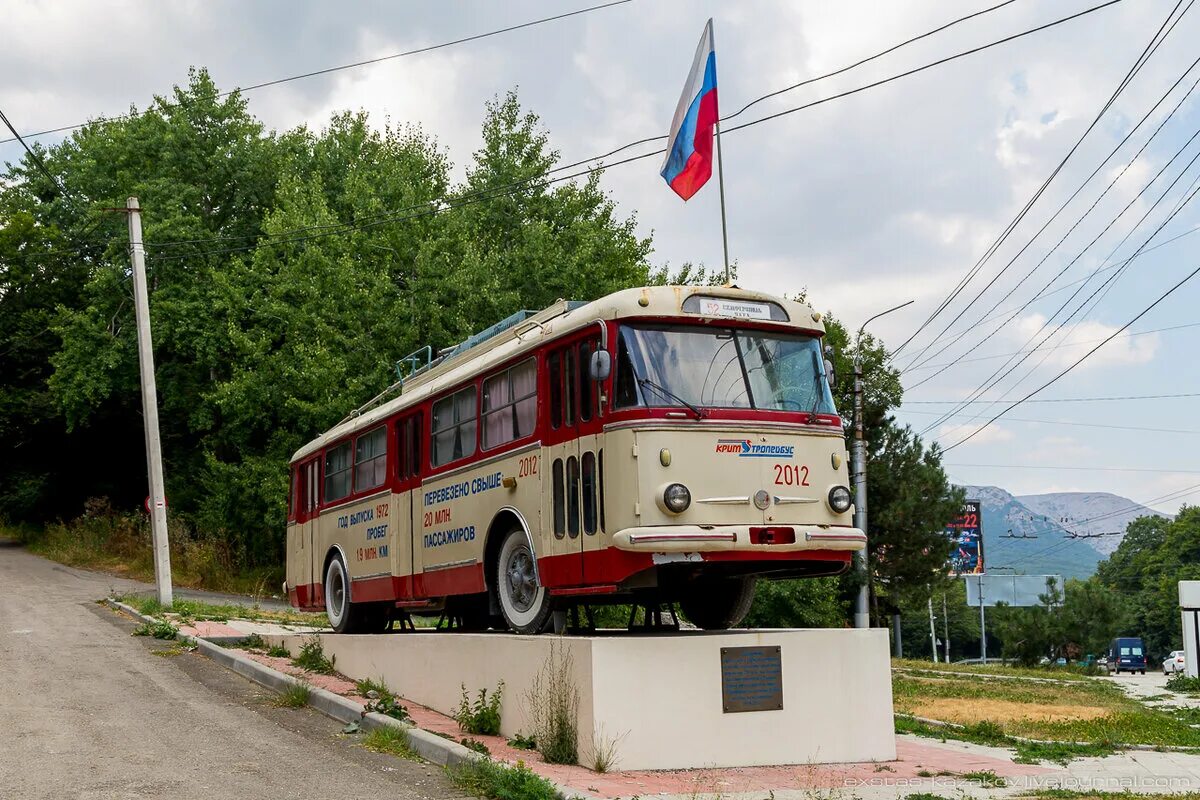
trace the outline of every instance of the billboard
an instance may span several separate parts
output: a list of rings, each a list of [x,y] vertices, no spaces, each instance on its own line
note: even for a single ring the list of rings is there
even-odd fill
[[[958,518],[947,525],[946,532],[951,544],[950,563],[950,571],[952,575],[980,574],[984,572],[983,534],[981,504],[980,500],[967,500],[964,504],[963,514]]]
[[[1001,603],[1015,607],[1042,606],[1041,596],[1048,593],[1048,581],[1052,580],[1061,593],[1063,586],[1063,581],[1060,575],[979,575],[965,575],[967,606],[979,607],[982,592],[984,606],[995,606]]]

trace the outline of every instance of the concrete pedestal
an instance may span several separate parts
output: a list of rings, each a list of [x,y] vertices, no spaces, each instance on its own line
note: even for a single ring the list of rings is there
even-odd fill
[[[320,635],[326,655],[336,657],[337,670],[353,678],[382,678],[393,692],[448,715],[459,704],[464,684],[473,698],[479,688],[492,690],[503,680],[502,734],[531,733],[529,693],[538,673],[556,651],[570,658],[570,679],[578,691],[578,733],[581,764],[590,764],[593,748],[615,741],[616,769],[662,769],[882,761],[896,758],[887,631],[878,629],[745,630],[725,633],[687,632],[660,635],[522,636],[497,633],[411,633],[380,635]],[[726,713],[723,706],[721,648],[780,647],[783,709]],[[306,636],[264,637],[295,652]]]

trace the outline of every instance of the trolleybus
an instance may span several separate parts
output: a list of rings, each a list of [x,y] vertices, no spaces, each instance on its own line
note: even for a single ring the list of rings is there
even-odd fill
[[[624,290],[588,303],[560,302],[538,313],[522,312],[450,349],[425,363],[384,394],[299,450],[292,459],[287,536],[287,596],[300,610],[324,610],[336,632],[380,632],[400,611],[441,610],[467,628],[497,627],[530,634],[547,628],[555,610],[595,603],[677,604],[689,620],[704,629],[729,628],[745,617],[758,580],[840,574],[866,539],[853,525],[842,421],[833,405],[821,314],[803,303],[739,288],[662,286]]]

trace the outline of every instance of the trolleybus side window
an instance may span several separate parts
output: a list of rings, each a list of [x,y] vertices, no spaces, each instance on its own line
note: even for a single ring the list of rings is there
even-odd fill
[[[639,404],[639,395],[637,385],[637,379],[627,341],[623,335],[619,339],[618,346],[614,395],[614,408],[620,408],[631,407]]]
[[[361,491],[373,489],[382,485],[386,479],[386,455],[387,435],[385,426],[381,426],[368,433],[358,436],[355,443],[354,491]]]
[[[597,340],[585,340],[579,344],[578,374],[579,420],[585,422],[591,419],[595,396],[597,389],[597,382],[591,380],[588,371],[591,354],[596,348]]]
[[[588,534],[595,534],[597,529],[596,468],[596,455],[589,450],[582,455],[581,464],[582,475],[581,480],[583,520],[583,531]]]
[[[529,436],[534,432],[537,407],[537,372],[535,359],[529,359],[484,381],[483,390],[483,448],[491,448]]]
[[[434,402],[432,413],[432,466],[437,467],[472,455],[476,450],[477,416],[477,389],[473,386]]]
[[[565,497],[563,459],[555,459],[552,468],[553,520],[553,531],[556,538],[562,538],[565,534]]]
[[[565,426],[571,426],[575,424],[575,411],[576,377],[577,373],[576,364],[576,350],[572,347],[564,350],[564,407],[563,418]]]
[[[549,402],[550,410],[550,421],[552,429],[558,429],[562,423],[562,382],[561,361],[559,353],[555,352],[550,354],[547,359],[550,396]]]
[[[336,501],[348,496],[351,491],[351,463],[350,442],[345,442],[327,451],[325,455],[324,480],[324,501],[328,503]]]
[[[398,478],[403,481],[417,476],[420,470],[421,422],[421,417],[419,413],[397,422],[397,451],[398,455],[397,464]]]
[[[578,459],[572,455],[567,460],[566,468],[567,476],[567,488],[567,528],[570,538],[576,538],[580,532],[580,472]]]

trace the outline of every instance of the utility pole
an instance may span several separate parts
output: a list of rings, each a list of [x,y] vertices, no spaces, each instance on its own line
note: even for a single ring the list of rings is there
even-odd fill
[[[873,320],[911,304],[912,300],[879,313],[867,319],[858,331],[855,349],[854,378],[854,438],[851,451],[851,470],[855,508],[853,521],[856,528],[867,534],[867,481],[865,439],[863,418],[864,398],[864,388],[861,353],[861,340],[865,327]],[[867,561],[867,549],[865,544],[863,550],[856,552],[854,561],[861,581],[855,603],[854,628],[869,628],[869,575]]]
[[[155,575],[158,601],[165,609],[173,605],[173,596],[168,535],[155,377],[147,291],[145,260],[139,202],[136,197],[129,197],[126,205],[132,266],[138,351],[149,488],[148,510],[150,514]]]
[[[948,607],[946,594],[944,591],[943,596],[943,612],[944,634],[944,663],[950,664],[950,644],[948,622]]]
[[[932,595],[931,593],[928,599],[928,608],[930,628],[930,633],[932,656],[933,663],[938,663],[938,653],[935,623],[935,618],[933,610]]]
[[[979,589],[981,641],[980,645],[981,661],[986,666],[987,662],[986,634],[985,619],[984,588],[983,575],[978,573],[977,577]]]

